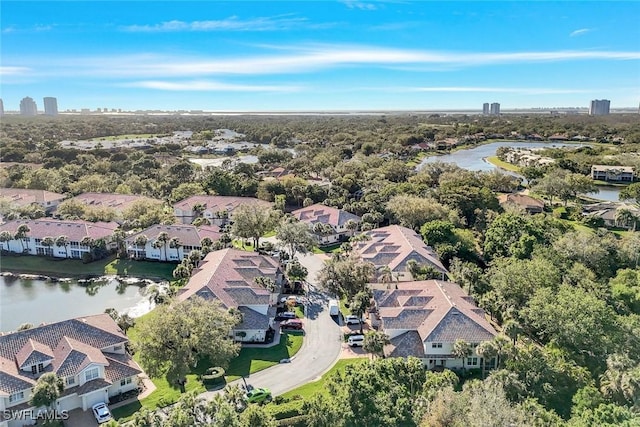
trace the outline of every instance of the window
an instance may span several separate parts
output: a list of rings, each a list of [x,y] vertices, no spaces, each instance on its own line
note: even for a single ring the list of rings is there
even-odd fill
[[[467,360],[467,365],[476,366],[478,365],[478,358],[476,357],[469,357]]]
[[[42,372],[44,369],[43,363],[39,363],[37,369],[38,367],[38,372]]]
[[[41,243],[41,239],[39,238],[35,238],[35,242],[36,244],[40,244]]]
[[[36,374],[37,372],[37,367],[36,365],[32,365],[31,368],[31,370],[32,374]]]
[[[80,244],[79,246],[79,242],[71,242],[70,244],[71,248],[79,248]]]
[[[71,376],[66,378],[66,385],[70,386],[71,385],[75,384],[75,377],[73,376]]]
[[[21,391],[10,395],[9,398],[9,402],[11,403],[19,401],[24,399],[24,393],[25,392]]]
[[[87,370],[85,373],[85,381],[89,381],[98,378],[99,374],[99,368],[96,368],[98,367]]]
[[[432,343],[432,348],[442,348],[442,343]]]
[[[127,384],[131,384],[132,380],[131,376],[130,378],[122,379],[120,383],[121,386],[125,386]]]

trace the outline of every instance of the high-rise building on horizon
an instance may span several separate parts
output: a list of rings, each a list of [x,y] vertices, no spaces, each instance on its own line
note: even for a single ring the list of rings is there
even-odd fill
[[[488,103],[484,103],[483,106],[483,115],[487,115],[490,114],[490,104]]]
[[[610,100],[603,99],[601,100],[596,99],[591,101],[589,111],[589,115],[606,115],[610,114]]]
[[[58,111],[57,100],[55,97],[44,97],[43,99],[44,105],[45,115],[49,115],[53,116],[58,115]]]
[[[493,115],[499,115],[500,113],[500,103],[495,102],[490,104],[490,114]]]
[[[20,114],[26,116],[36,116],[37,114],[37,106],[35,102],[32,98],[28,97],[24,97],[20,102]]]
[[[0,99],[0,116],[4,115],[4,108],[3,101],[4,100]]]

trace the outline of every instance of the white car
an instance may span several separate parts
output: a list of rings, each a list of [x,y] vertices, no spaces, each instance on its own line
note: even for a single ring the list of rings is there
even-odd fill
[[[344,320],[346,325],[359,324],[360,324],[361,320],[358,316],[353,315],[349,315],[344,318]]]
[[[362,347],[364,344],[364,336],[362,335],[353,335],[348,338],[348,345],[351,347]]]
[[[284,304],[288,304],[290,303],[294,305],[300,304],[304,304],[307,300],[305,298],[293,295],[289,295],[291,296],[281,297],[280,302]]]
[[[104,423],[112,419],[111,414],[106,404],[102,402],[93,405],[92,410],[94,416],[99,424]]]

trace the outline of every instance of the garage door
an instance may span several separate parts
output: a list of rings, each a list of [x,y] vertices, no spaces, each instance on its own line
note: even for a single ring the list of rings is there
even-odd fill
[[[58,411],[70,411],[74,409],[82,407],[82,398],[76,395],[73,395],[59,400]]]
[[[108,403],[108,399],[107,394],[105,390],[100,390],[95,392],[88,394],[84,396],[85,404],[85,410],[90,409],[93,405],[97,403],[104,402]]]

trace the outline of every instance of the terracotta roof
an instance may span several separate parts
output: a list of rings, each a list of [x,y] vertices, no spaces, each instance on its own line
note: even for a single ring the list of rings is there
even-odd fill
[[[511,193],[509,194],[503,194],[498,197],[500,204],[511,203],[521,206],[526,207],[544,209],[544,202],[540,200],[534,198],[527,195],[515,193]]]
[[[22,371],[18,368],[25,365],[35,352],[39,353],[51,360],[49,355],[53,355],[53,363],[46,368],[45,372],[53,371],[62,376],[76,373],[90,363],[109,364],[101,350],[102,349],[129,341],[108,314],[100,314],[83,318],[72,319],[6,334],[0,336],[0,393],[11,393],[25,389],[35,383],[36,377],[29,371]]]
[[[184,211],[191,211],[194,205],[200,204],[204,206],[206,210],[215,212],[224,211],[231,212],[241,205],[260,205],[271,208],[272,204],[268,202],[255,198],[247,197],[223,196],[195,195],[174,204],[173,207]]]
[[[93,239],[106,238],[110,237],[117,228],[118,224],[114,222],[105,223],[101,222],[94,223],[81,220],[57,220],[46,218],[42,218],[34,220],[15,220],[0,225],[0,232],[5,231],[15,234],[20,225],[25,224],[30,228],[30,232],[27,233],[27,237],[36,238],[43,238],[48,236],[55,238],[62,235],[67,236],[70,241],[80,242],[84,238],[88,236]]]
[[[40,204],[53,201],[60,201],[64,199],[66,195],[42,190],[13,188],[0,188],[0,198],[5,199],[16,205],[21,206],[28,205],[34,203],[38,203]]]
[[[330,207],[320,204],[315,204],[310,206],[293,211],[292,215],[299,220],[308,224],[322,223],[329,224],[335,227],[345,225],[350,219],[360,223],[361,218],[358,216],[343,210],[334,207]]]
[[[79,396],[85,395],[94,391],[106,388],[112,385],[110,381],[100,378],[98,378],[85,383],[83,385],[78,387],[73,390]]]
[[[254,282],[255,278],[261,276],[268,277],[275,280],[279,267],[278,262],[271,257],[252,252],[243,251],[229,248],[211,252],[206,256],[179,295],[179,300],[184,300],[196,294],[206,299],[218,299],[227,308],[245,305],[260,305],[269,304],[270,292]]]
[[[16,355],[16,361],[21,369],[26,366],[29,366],[53,359],[54,355],[51,349],[45,345],[31,339],[30,338]]]
[[[143,372],[139,365],[129,356],[125,355],[109,353],[110,354],[106,354],[106,358],[109,364],[105,369],[105,376],[107,380],[114,383],[123,379],[137,375]]]
[[[440,261],[438,256],[432,248],[424,243],[421,237],[415,232],[408,228],[396,225],[392,225],[386,227],[375,229],[365,233],[370,239],[362,242],[357,245],[355,249],[364,261],[368,261],[378,267],[388,266],[394,272],[403,272],[407,271],[407,264],[409,260],[415,260],[419,265],[427,264],[446,274],[447,271]]]
[[[463,339],[469,342],[479,342],[490,339],[497,334],[485,318],[484,311],[476,306],[471,298],[456,283],[441,281],[429,280],[427,281],[401,282],[397,283],[397,289],[388,290],[385,285],[373,284],[373,297],[376,302],[379,317],[385,330],[409,330],[417,332],[423,342],[454,342],[458,339]]]
[[[125,240],[131,245],[139,235],[146,235],[152,242],[161,232],[166,232],[170,238],[179,238],[180,245],[195,246],[199,247],[202,239],[206,237],[210,238],[214,242],[218,240],[222,234],[218,226],[203,226],[197,227],[193,225],[154,225],[144,230],[130,236]]]
[[[160,203],[164,203],[160,200],[144,196],[124,194],[110,193],[104,193],[86,192],[71,198],[90,206],[110,208],[115,210],[118,212],[122,212],[131,207],[135,203],[141,200],[145,200]]]

